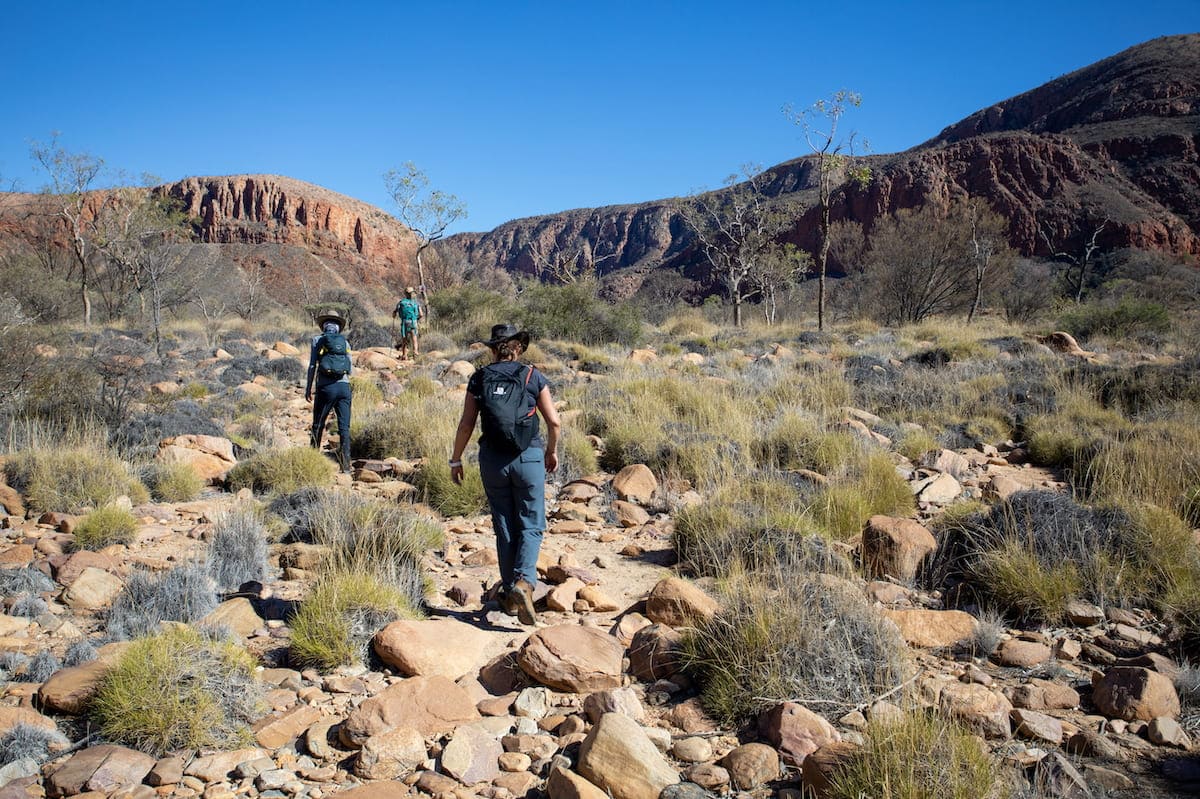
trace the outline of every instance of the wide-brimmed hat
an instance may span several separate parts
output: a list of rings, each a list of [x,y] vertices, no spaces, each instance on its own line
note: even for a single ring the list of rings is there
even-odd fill
[[[494,325],[491,329],[491,339],[482,342],[489,347],[495,347],[502,343],[514,339],[520,341],[523,347],[527,349],[530,341],[530,334],[526,331],[520,330],[514,325],[505,323]]]
[[[337,309],[330,308],[322,310],[315,315],[316,324],[319,328],[323,328],[326,323],[333,322],[337,324],[342,331],[346,330],[348,324],[346,319],[342,312]]]
[[[413,287],[407,287],[404,292],[407,296],[411,296],[415,294],[415,288]]]

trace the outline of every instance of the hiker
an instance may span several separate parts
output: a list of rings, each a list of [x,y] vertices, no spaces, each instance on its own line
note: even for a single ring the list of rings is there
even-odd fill
[[[401,360],[408,360],[407,351],[411,342],[414,361],[419,356],[417,322],[423,315],[419,302],[415,298],[415,289],[408,286],[405,290],[405,297],[398,302],[393,312],[392,317],[400,319],[400,330],[399,337],[396,341],[396,348],[400,351]]]
[[[546,523],[544,494],[546,471],[553,472],[558,466],[557,445],[561,425],[546,378],[534,367],[517,360],[528,349],[529,334],[508,323],[492,326],[490,340],[483,342],[491,351],[493,362],[475,371],[469,381],[449,463],[454,484],[463,483],[462,456],[474,431],[477,419],[481,419],[479,458],[481,478],[490,507],[496,540],[501,582],[498,596],[502,609],[528,626],[536,621],[532,595],[537,582],[536,564]],[[539,432],[538,411],[546,425],[545,440]]]
[[[341,472],[349,472],[350,466],[351,363],[348,345],[344,334],[347,327],[346,318],[336,310],[326,310],[316,316],[317,325],[323,331],[312,339],[305,393],[306,401],[313,401],[314,377],[316,384],[316,400],[314,405],[310,445],[319,450],[326,421],[331,410],[337,414],[339,445],[337,459]]]

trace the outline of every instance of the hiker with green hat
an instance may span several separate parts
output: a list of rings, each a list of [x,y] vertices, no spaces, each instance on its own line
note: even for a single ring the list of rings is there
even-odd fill
[[[399,301],[393,311],[392,317],[400,319],[400,331],[399,336],[395,343],[402,360],[408,360],[408,348],[411,343],[414,360],[419,356],[417,322],[423,315],[420,304],[415,298],[416,289],[408,286],[405,290],[405,297]]]
[[[493,362],[475,371],[470,377],[449,463],[453,481],[460,485],[464,476],[462,457],[479,420],[482,430],[479,445],[479,468],[491,512],[501,579],[498,596],[502,608],[528,626],[536,622],[533,593],[538,580],[536,566],[546,522],[544,491],[547,471],[553,472],[558,466],[557,446],[561,424],[546,377],[534,367],[517,360],[528,348],[530,336],[509,323],[492,326],[490,339],[482,343],[490,348]],[[547,425],[545,439],[539,431],[538,413]]]
[[[351,397],[350,374],[352,366],[348,344],[344,335],[348,324],[342,313],[335,309],[327,309],[316,314],[316,323],[322,332],[312,338],[305,394],[306,401],[313,401],[314,380],[316,393],[310,439],[310,445],[319,450],[324,429],[329,414],[332,410],[337,416],[339,442],[337,459],[341,472],[348,472],[350,468],[350,431]]]

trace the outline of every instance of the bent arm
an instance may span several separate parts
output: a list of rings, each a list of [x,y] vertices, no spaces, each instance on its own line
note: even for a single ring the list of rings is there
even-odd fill
[[[561,421],[553,400],[548,386],[544,386],[538,394],[537,399],[537,407],[546,425],[547,430],[546,443],[546,464],[548,469],[552,471],[557,467],[557,447],[561,429]]]

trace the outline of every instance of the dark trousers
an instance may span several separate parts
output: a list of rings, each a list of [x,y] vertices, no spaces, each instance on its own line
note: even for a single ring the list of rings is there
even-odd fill
[[[351,388],[348,382],[337,381],[317,386],[314,400],[311,439],[312,446],[319,448],[327,419],[331,411],[336,413],[341,452],[344,465],[349,463],[350,443]]]
[[[533,585],[537,584],[537,560],[546,524],[544,492],[545,486],[544,449],[532,447],[518,454],[496,453],[485,447],[480,447],[480,469],[483,486],[489,503],[497,546],[498,563],[503,587],[510,591],[517,581],[522,579]]]

